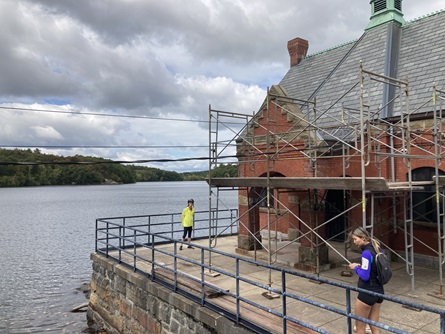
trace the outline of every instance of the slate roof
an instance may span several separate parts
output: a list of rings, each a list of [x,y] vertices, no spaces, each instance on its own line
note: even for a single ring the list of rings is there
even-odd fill
[[[399,67],[399,77],[408,77],[410,81],[410,88],[411,96],[410,103],[413,110],[421,108],[420,112],[428,107],[421,107],[422,101],[431,96],[431,87],[434,82],[440,90],[445,90],[445,10],[428,17],[409,23],[403,29],[400,54]]]
[[[389,30],[394,28],[394,23],[387,23],[368,30],[357,40],[326,51],[315,54],[302,59],[300,63],[290,68],[279,84],[293,98],[308,100],[316,96],[318,110],[322,112],[328,110],[317,125],[340,125],[342,105],[347,108],[360,109],[359,81],[359,67],[361,61],[365,69],[380,74],[384,74],[386,58],[387,38]],[[445,9],[417,20],[408,22],[401,27],[400,40],[400,50],[398,59],[397,74],[399,80],[409,79],[409,110],[416,113],[431,111],[433,107],[431,100],[433,83],[437,84],[438,89],[445,90]],[[382,105],[383,85],[376,82],[366,82],[365,86],[367,90],[365,97],[373,112],[377,112]],[[395,102],[394,109],[394,115],[399,115],[401,110],[406,111],[405,98]]]

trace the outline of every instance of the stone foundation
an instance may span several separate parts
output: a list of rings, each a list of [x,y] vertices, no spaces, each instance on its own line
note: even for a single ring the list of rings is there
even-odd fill
[[[293,266],[297,269],[304,270],[312,272],[315,272],[317,267],[317,254],[313,251],[315,250],[304,246],[300,246],[298,250],[298,262]],[[329,269],[329,250],[327,246],[323,244],[319,246],[318,251],[318,264],[320,268],[320,272],[324,270]]]
[[[102,256],[92,253],[93,271],[91,285],[91,292],[87,314],[89,321],[95,322],[95,327],[102,328],[110,334],[147,334],[190,333],[211,334],[222,333],[251,334],[251,331],[240,326],[226,318],[156,283],[150,281],[146,276],[134,272],[128,268]]]
[[[253,249],[262,249],[262,247],[261,243],[257,241],[250,235],[245,235],[239,234],[238,237],[238,248],[241,249],[248,251],[255,250]],[[258,236],[258,237],[261,242],[261,236]],[[255,242],[256,244],[256,248],[255,247]]]

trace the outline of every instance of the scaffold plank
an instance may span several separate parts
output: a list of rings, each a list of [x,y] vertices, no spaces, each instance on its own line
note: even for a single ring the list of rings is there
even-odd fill
[[[337,189],[362,190],[362,178],[358,177],[269,177],[269,185],[271,188],[294,189]],[[220,187],[268,187],[268,182],[266,177],[238,177],[236,178],[215,178],[207,179],[207,183],[211,186]],[[389,190],[388,184],[384,178],[380,177],[369,177],[365,179],[365,189],[372,191],[385,191]]]

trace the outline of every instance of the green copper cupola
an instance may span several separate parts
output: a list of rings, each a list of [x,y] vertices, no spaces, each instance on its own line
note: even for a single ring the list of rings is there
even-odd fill
[[[405,22],[402,11],[402,0],[370,0],[371,8],[371,16],[370,21],[366,29],[367,30],[383,24],[391,22],[403,25]]]

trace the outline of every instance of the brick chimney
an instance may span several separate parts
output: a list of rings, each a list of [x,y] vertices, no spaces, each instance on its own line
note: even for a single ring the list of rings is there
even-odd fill
[[[288,42],[287,46],[290,57],[290,65],[291,67],[298,64],[307,54],[308,49],[309,45],[308,41],[301,38],[296,38],[289,41]]]

